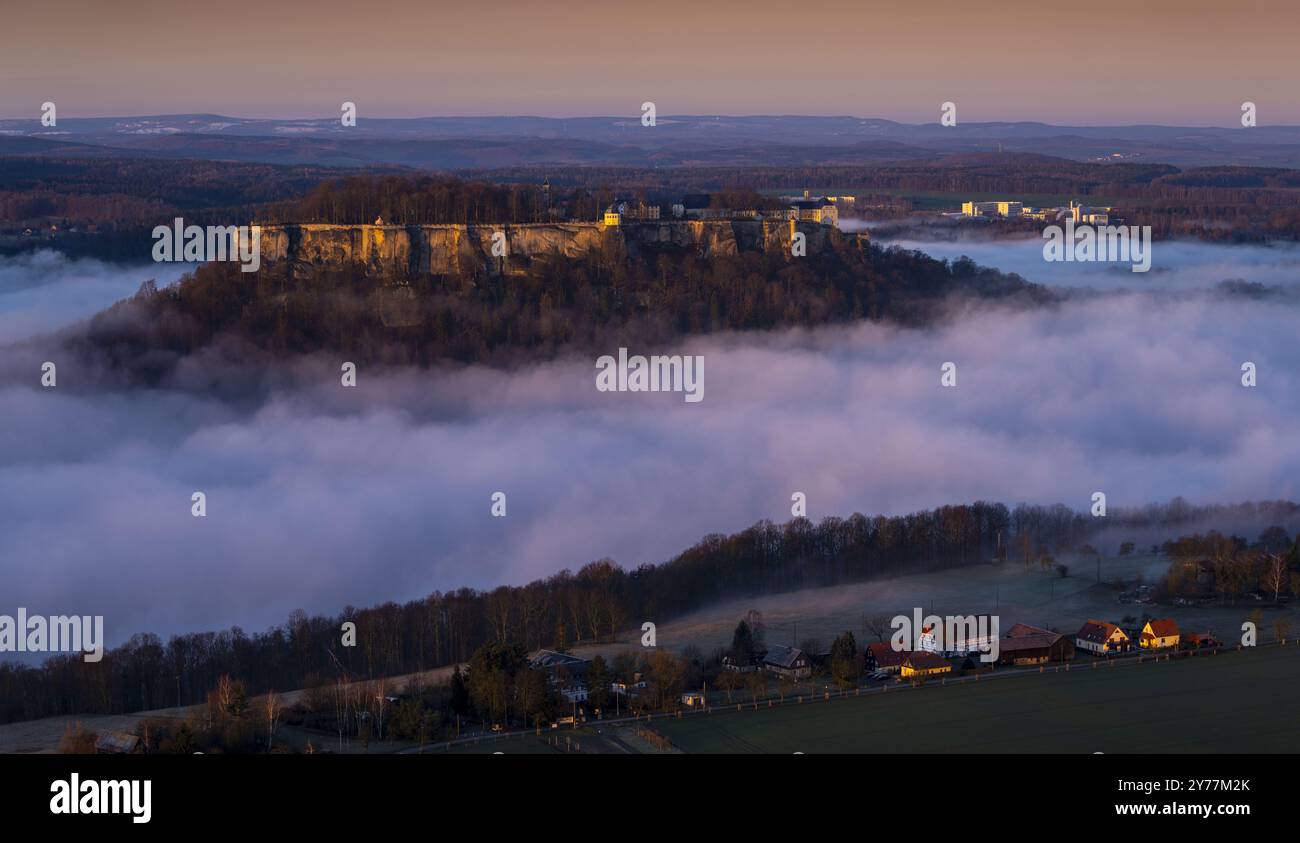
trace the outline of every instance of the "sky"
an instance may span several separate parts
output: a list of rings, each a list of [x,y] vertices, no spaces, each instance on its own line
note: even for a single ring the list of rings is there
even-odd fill
[[[1242,101],[1256,102],[1261,124],[1300,123],[1294,38],[1300,27],[1300,5],[1291,0],[1146,0],[1140,3],[1101,0],[1083,5],[1005,0],[998,2],[867,3],[851,0],[804,4],[759,0],[622,2],[499,0],[479,4],[396,0],[368,7],[348,0],[273,3],[231,0],[215,5],[185,0],[68,0],[58,3],[12,3],[0,32],[0,118],[36,117],[43,102],[55,101],[60,117],[196,113],[282,118],[337,117],[342,101],[356,101],[361,116],[396,117],[503,114],[553,116],[639,115],[641,102],[654,101],[659,114],[830,114],[935,123],[943,101],[955,102],[962,121],[1028,120],[1083,125],[1147,123],[1238,126]]]
[[[0,346],[27,337],[0,356],[0,501],[0,574],[6,606],[43,614],[102,614],[111,645],[138,631],[171,632],[280,624],[295,607],[314,612],[422,597],[435,590],[519,584],[607,556],[626,567],[667,560],[710,533],[739,531],[763,518],[788,521],[793,492],[805,493],[809,517],[892,514],[975,500],[1064,504],[1084,512],[1100,490],[1114,509],[1183,497],[1198,504],[1300,498],[1300,399],[1297,297],[1260,300],[1217,294],[1211,278],[1295,283],[1300,257],[1295,250],[1156,243],[1157,279],[1131,275],[1122,291],[1104,266],[1059,277],[1064,285],[1089,287],[1060,305],[1020,311],[982,306],[929,330],[905,330],[878,324],[693,338],[680,351],[704,356],[704,401],[688,405],[679,394],[598,393],[592,357],[559,360],[508,371],[480,367],[382,371],[361,368],[355,389],[341,388],[336,356],[294,362],[264,399],[235,405],[205,386],[222,371],[219,353],[187,359],[178,380],[190,389],[96,389],[97,375],[32,337],[23,310],[36,308],[43,324],[60,305],[68,322],[84,317],[92,303],[51,291],[39,305],[24,289],[83,285],[90,265],[0,259],[0,274],[28,279],[0,297],[12,318],[0,321]],[[1037,243],[1004,242],[981,253],[992,265],[1029,266]],[[38,387],[40,362],[59,360],[57,388]],[[155,267],[119,271],[118,288],[134,289]],[[1058,266],[1040,259],[1032,279],[1052,283]],[[1256,363],[1258,387],[1241,386],[1241,362]],[[957,386],[940,386],[944,362],[957,364]],[[191,516],[191,494],[207,495],[207,516]],[[492,493],[506,493],[507,515],[491,516]]]

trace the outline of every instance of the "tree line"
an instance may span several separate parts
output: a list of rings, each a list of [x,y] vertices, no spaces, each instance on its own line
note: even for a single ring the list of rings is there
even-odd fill
[[[239,680],[250,696],[270,690],[325,686],[340,679],[371,680],[468,662],[488,642],[529,651],[543,647],[563,649],[612,639],[646,619],[661,621],[725,600],[1015,558],[1022,542],[1059,551],[1078,546],[1103,528],[1157,526],[1241,511],[1225,507],[1193,507],[1178,501],[1166,506],[1119,512],[1101,520],[1065,507],[977,502],[894,516],[828,517],[817,523],[801,517],[779,525],[765,520],[733,535],[711,534],[667,562],[625,569],[606,558],[519,586],[437,592],[405,603],[390,602],[366,608],[347,607],[337,615],[312,615],[295,610],[285,623],[257,633],[239,629],[178,634],[167,639],[145,632],[106,652],[101,663],[87,663],[78,655],[56,655],[40,666],[0,663],[0,723],[57,715],[130,712],[202,702],[224,675]],[[356,623],[356,646],[341,646],[343,623]],[[1268,511],[1295,511],[1295,505],[1283,502]]]

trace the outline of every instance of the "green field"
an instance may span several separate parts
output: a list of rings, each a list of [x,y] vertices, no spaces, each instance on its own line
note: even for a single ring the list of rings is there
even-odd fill
[[[944,687],[933,686],[802,705],[694,716],[655,722],[655,728],[684,752],[851,753],[1017,753],[1300,752],[1300,646],[1292,645],[1174,661],[1084,669]]]

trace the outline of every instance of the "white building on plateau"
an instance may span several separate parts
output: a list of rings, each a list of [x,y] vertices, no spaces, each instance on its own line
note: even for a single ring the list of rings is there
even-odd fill
[[[796,212],[798,220],[831,225],[838,225],[838,208],[834,203],[823,199],[798,200],[790,205],[790,210]]]

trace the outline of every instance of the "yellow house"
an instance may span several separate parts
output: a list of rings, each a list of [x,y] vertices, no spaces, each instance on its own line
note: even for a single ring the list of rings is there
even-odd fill
[[[913,653],[904,661],[900,673],[904,677],[937,675],[952,672],[952,666],[950,662],[934,653],[919,651]]]
[[[1174,619],[1152,619],[1145,624],[1140,634],[1139,641],[1139,646],[1144,649],[1178,648],[1180,641],[1180,631]]]

